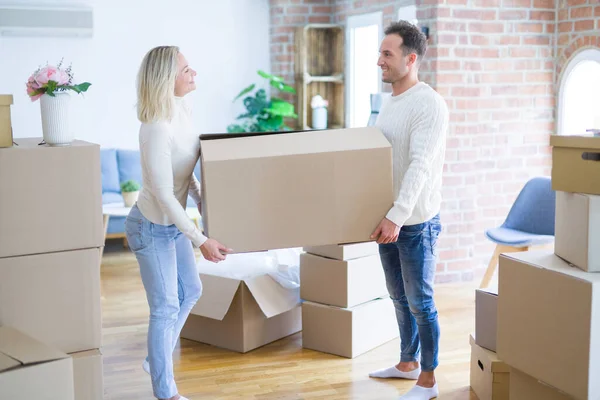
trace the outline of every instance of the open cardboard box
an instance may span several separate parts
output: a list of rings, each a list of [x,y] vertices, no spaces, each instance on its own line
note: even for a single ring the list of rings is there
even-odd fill
[[[299,289],[286,289],[270,276],[265,274],[243,279],[237,279],[200,273],[200,278],[203,285],[203,294],[193,309],[181,333],[180,337],[243,353],[298,332],[302,329]]]
[[[73,360],[70,356],[50,346],[38,341],[11,327],[5,326],[0,326],[0,399],[17,399],[74,400]]]
[[[389,142],[377,127],[347,129],[264,133],[226,134],[201,135],[201,176],[203,191],[203,224],[207,235],[239,253],[274,249],[352,243],[369,241],[372,233],[393,205],[392,162],[392,150]]]

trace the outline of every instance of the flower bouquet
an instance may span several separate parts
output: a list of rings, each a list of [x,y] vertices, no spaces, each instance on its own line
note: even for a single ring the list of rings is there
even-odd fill
[[[70,129],[69,118],[70,92],[81,93],[86,92],[91,84],[87,82],[76,84],[73,83],[73,73],[71,67],[66,68],[62,68],[62,59],[57,66],[47,65],[42,68],[38,68],[29,78],[26,84],[26,91],[32,102],[36,101],[40,98],[40,103],[42,126],[44,141],[49,145],[53,146],[68,145],[74,140],[74,132]]]

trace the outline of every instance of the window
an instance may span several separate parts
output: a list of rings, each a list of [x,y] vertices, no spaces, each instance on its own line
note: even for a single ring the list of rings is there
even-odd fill
[[[370,94],[381,92],[381,72],[377,64],[380,43],[383,35],[382,22],[382,12],[348,17],[346,36],[347,50],[347,81],[348,87],[347,94],[346,127],[366,127],[371,113]]]
[[[404,20],[408,21],[417,26],[418,26],[417,12],[416,5],[410,5],[408,6],[404,6],[399,8],[398,13],[398,20]]]
[[[594,49],[587,49],[580,52],[568,63],[564,72],[559,91],[559,126],[558,133],[562,135],[578,135],[585,134],[588,129],[600,129],[600,109],[597,98],[600,91],[600,50]]]

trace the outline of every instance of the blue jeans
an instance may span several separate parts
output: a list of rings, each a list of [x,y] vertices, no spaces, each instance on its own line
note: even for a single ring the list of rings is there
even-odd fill
[[[427,372],[433,371],[438,365],[438,351],[440,330],[438,320],[438,315],[433,296],[433,289],[437,255],[436,247],[437,239],[441,231],[440,217],[437,215],[430,220],[420,224],[405,226],[401,227],[397,242],[379,245],[380,255],[386,278],[387,288],[395,307],[401,342],[400,362],[410,362],[419,361],[418,357],[421,352],[421,370]]]
[[[191,310],[202,294],[202,286],[196,266],[196,258],[191,241],[180,232],[175,225],[164,226],[152,223],[143,216],[135,205],[126,219],[125,226],[126,235],[130,248],[136,255],[150,310],[148,337],[148,358],[154,395],[160,399],[167,399],[178,394],[173,372],[173,353],[181,330]]]

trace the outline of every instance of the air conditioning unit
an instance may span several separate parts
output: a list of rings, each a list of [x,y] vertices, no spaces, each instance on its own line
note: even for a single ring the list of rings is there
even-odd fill
[[[39,6],[0,5],[0,35],[7,36],[36,37],[93,37],[93,9],[88,7],[55,7],[43,5]]]

